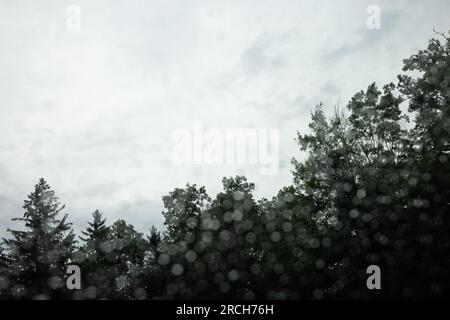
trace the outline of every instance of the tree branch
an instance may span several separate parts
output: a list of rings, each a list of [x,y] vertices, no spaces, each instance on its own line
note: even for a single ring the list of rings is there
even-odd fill
[[[434,26],[433,28],[433,32],[441,36],[446,40],[449,42],[450,42],[450,38],[446,37],[444,33],[440,32],[438,32],[435,28]]]

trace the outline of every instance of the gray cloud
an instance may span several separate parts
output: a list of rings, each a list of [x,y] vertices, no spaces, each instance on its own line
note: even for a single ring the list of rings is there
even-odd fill
[[[375,32],[364,31],[368,1],[294,1],[290,0],[238,1],[129,0],[116,2],[76,0],[81,9],[81,30],[73,31],[66,28],[67,8],[73,1],[41,0],[0,1],[0,234],[13,225],[9,219],[22,215],[23,200],[40,177],[45,177],[56,191],[78,229],[85,226],[91,212],[97,208],[104,212],[109,222],[122,217],[144,231],[152,224],[162,225],[162,195],[189,182],[205,185],[211,195],[220,190],[222,176],[244,173],[257,184],[256,195],[269,197],[291,182],[289,159],[302,156],[294,142],[297,130],[308,130],[309,113],[317,103],[324,102],[326,110],[332,110],[338,101],[347,102],[352,94],[373,81],[392,81],[401,67],[401,59],[423,47],[432,35],[433,26],[441,30],[449,30],[449,1],[379,1],[383,14],[382,29]],[[209,128],[274,128],[280,130],[280,171],[275,177],[262,176],[255,166],[183,166],[170,163],[170,135],[175,129],[190,129],[197,120]]]
[[[330,49],[326,46],[323,47],[324,52],[322,58],[322,62],[327,64],[336,63],[339,59],[357,54],[360,50],[370,50],[380,44],[383,40],[388,38],[390,33],[394,31],[395,28],[402,16],[399,8],[394,10],[383,10],[382,13],[381,18],[382,29],[378,30],[369,30],[365,25],[360,27],[352,38],[350,38],[348,42],[344,43],[336,48]]]
[[[286,43],[288,34],[278,35],[274,35],[266,32],[258,36],[258,38],[246,49],[245,49],[241,56],[242,69],[249,75],[257,75],[261,72],[267,71],[268,72],[273,72],[278,69],[288,67],[289,64],[288,59],[290,58],[283,54],[283,47]]]

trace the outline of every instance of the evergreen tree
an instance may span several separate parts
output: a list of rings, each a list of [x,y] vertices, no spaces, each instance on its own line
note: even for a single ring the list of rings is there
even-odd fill
[[[86,231],[82,231],[83,237],[80,236],[80,239],[87,243],[94,243],[97,247],[102,242],[106,240],[109,232],[109,227],[106,226],[106,218],[102,219],[102,213],[99,212],[99,210],[96,210],[92,213],[93,221],[88,223],[88,227]]]
[[[88,223],[86,230],[80,232],[85,236],[79,238],[83,241],[79,251],[74,256],[76,262],[81,264],[83,272],[82,274],[83,278],[84,288],[83,292],[76,292],[76,298],[96,298],[107,297],[111,292],[111,285],[108,280],[107,274],[113,267],[114,261],[110,254],[112,249],[109,240],[110,227],[106,226],[106,220],[97,209],[92,214],[93,221]]]
[[[15,281],[15,285],[11,290],[11,294],[17,298],[31,298],[35,299],[62,298],[65,291],[65,283],[64,279],[66,266],[70,261],[74,244],[74,235],[70,225],[67,221],[67,213],[61,217],[61,211],[65,208],[60,203],[48,184],[44,179],[40,179],[34,190],[24,202],[25,213],[22,218],[12,219],[24,223],[25,230],[7,230],[12,234],[12,238],[5,241],[9,261],[8,270]]]

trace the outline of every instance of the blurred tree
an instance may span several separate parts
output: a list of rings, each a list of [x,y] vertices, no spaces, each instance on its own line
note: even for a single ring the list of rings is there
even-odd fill
[[[188,185],[184,188],[177,188],[168,195],[163,197],[163,201],[165,209],[163,213],[165,220],[164,224],[167,228],[167,236],[171,242],[184,241],[187,236],[198,226],[201,213],[205,210],[210,200],[206,192],[204,187],[197,188],[196,185]]]
[[[298,191],[312,201],[326,228],[325,236],[335,245],[320,250],[316,259],[326,258],[328,262],[324,273],[336,281],[317,296],[361,298],[385,297],[396,298],[425,297],[448,293],[448,256],[449,240],[448,201],[450,197],[448,184],[449,168],[446,164],[448,151],[450,126],[449,121],[449,44],[442,45],[438,40],[431,40],[428,49],[406,60],[404,71],[416,71],[416,80],[406,75],[399,76],[399,85],[387,84],[381,93],[373,83],[366,91],[357,93],[346,106],[350,116],[337,112],[329,122],[320,107],[312,114],[311,133],[297,137],[302,151],[309,151],[309,158],[301,163],[294,160],[294,184]],[[366,269],[369,264],[380,265],[387,288],[379,292],[371,292],[365,287]],[[408,118],[400,109],[402,102],[409,103],[409,115],[415,116],[413,129],[408,129]]]
[[[114,264],[114,271],[111,275],[113,276],[114,292],[112,298],[127,299],[141,299],[145,298],[145,290],[140,275],[144,269],[146,258],[150,251],[150,245],[144,237],[142,233],[137,232],[132,225],[123,220],[118,220],[111,225],[110,241],[113,250],[111,252],[111,260]]]
[[[258,243],[261,247],[262,259],[253,266],[251,270],[255,277],[254,281],[256,288],[256,298],[265,299],[313,299],[314,291],[327,286],[324,272],[326,258],[319,259],[318,244],[321,238],[321,221],[319,221],[312,201],[297,191],[293,186],[283,188],[271,201],[264,200],[259,203],[262,211],[261,224],[263,231],[258,238]],[[328,248],[332,244],[328,238],[324,243]]]
[[[164,280],[164,289],[162,293],[164,297],[181,297],[186,298],[199,297],[202,290],[205,289],[205,281],[201,278],[206,275],[203,271],[203,264],[198,257],[202,248],[198,247],[198,240],[200,239],[202,230],[202,216],[209,207],[211,201],[204,187],[197,188],[197,185],[188,185],[184,188],[178,188],[163,197],[164,208],[163,215],[165,219],[164,224],[166,227],[166,231],[158,247],[156,261],[161,275]]]
[[[102,214],[97,210],[92,214],[93,220],[85,231],[81,232],[85,236],[81,238],[84,242],[74,257],[82,266],[84,285],[83,291],[75,293],[74,297],[80,299],[142,299],[146,297],[144,275],[148,275],[146,271],[148,256],[152,254],[150,243],[144,238],[143,234],[136,231],[132,225],[123,220],[118,220],[110,226],[106,226],[106,219],[102,218]]]
[[[8,271],[14,278],[15,283],[10,292],[14,298],[30,298],[37,299],[62,298],[66,294],[65,279],[66,263],[70,262],[74,244],[74,235],[71,228],[71,224],[66,222],[67,214],[60,218],[60,213],[64,208],[58,201],[50,187],[44,179],[40,179],[34,190],[24,202],[23,208],[26,210],[22,218],[12,219],[16,221],[25,222],[25,231],[8,230],[12,235],[12,239],[5,239],[5,243],[9,260]]]
[[[414,224],[406,224],[403,229],[404,239],[408,242],[409,248],[401,248],[410,263],[404,266],[404,276],[414,280],[405,283],[404,293],[406,297],[430,297],[450,295],[450,258],[448,254],[450,247],[450,185],[450,168],[449,164],[450,148],[450,39],[442,34],[438,34],[444,38],[442,42],[436,39],[430,40],[428,47],[405,60],[403,70],[409,73],[399,76],[399,90],[409,101],[408,109],[415,117],[414,126],[410,132],[411,146],[408,150],[407,161],[401,176],[405,182],[404,196],[410,219],[414,218]]]
[[[10,281],[7,267],[9,262],[6,253],[4,253],[4,250],[3,243],[0,243],[0,299],[4,299],[8,298],[8,291],[10,283]]]
[[[145,292],[145,298],[156,298],[162,296],[165,285],[165,276],[167,273],[164,269],[164,267],[157,263],[160,256],[160,246],[163,241],[163,237],[160,231],[153,225],[150,229],[149,235],[147,237],[147,241],[149,248],[145,255],[144,262],[143,270],[140,276],[140,281]]]
[[[245,297],[252,298],[255,294],[252,281],[251,267],[262,259],[262,251],[258,239],[263,230],[260,222],[261,212],[258,205],[253,196],[254,184],[247,181],[243,175],[229,178],[223,178],[222,182],[224,190],[216,196],[209,209],[202,217],[202,232],[198,246],[205,249],[203,255],[210,273],[210,290],[217,298],[221,297],[237,299]]]
[[[80,237],[82,243],[78,251],[74,255],[74,261],[80,264],[82,269],[83,285],[84,288],[82,292],[76,292],[75,297],[80,299],[85,298],[105,298],[112,294],[113,290],[113,286],[108,277],[114,269],[114,260],[111,256],[112,246],[109,240],[110,234],[110,228],[106,224],[106,220],[97,209],[92,214],[93,222],[88,222],[88,226],[85,231],[80,231],[85,237]]]
[[[82,231],[83,237],[80,236],[80,239],[86,243],[92,243],[96,245],[94,246],[99,246],[102,242],[106,240],[109,233],[109,227],[106,226],[106,219],[102,219],[102,214],[97,209],[92,213],[93,221],[88,223],[89,227],[84,231]]]

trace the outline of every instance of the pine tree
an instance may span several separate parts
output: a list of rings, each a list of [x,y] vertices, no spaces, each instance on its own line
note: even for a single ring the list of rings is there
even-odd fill
[[[9,259],[8,271],[14,277],[16,285],[12,288],[11,293],[15,298],[34,298],[38,299],[61,298],[65,287],[64,277],[67,264],[70,260],[74,244],[74,236],[71,226],[67,221],[67,214],[60,217],[65,206],[60,203],[48,184],[44,179],[40,179],[34,190],[24,202],[25,213],[22,218],[12,219],[25,223],[25,231],[7,229],[12,235],[12,239],[4,239]]]
[[[89,227],[84,231],[82,231],[83,237],[80,236],[80,239],[87,243],[94,243],[97,245],[106,240],[109,232],[109,227],[106,226],[106,218],[102,219],[102,213],[98,211],[100,210],[96,210],[92,213],[93,221],[88,223]]]
[[[84,236],[79,238],[83,241],[79,251],[75,255],[75,260],[81,264],[83,271],[83,281],[87,289],[86,292],[76,293],[78,298],[103,298],[108,296],[112,290],[107,275],[113,267],[113,259],[111,255],[112,248],[109,239],[110,231],[110,227],[106,225],[106,218],[103,218],[102,214],[99,210],[95,210],[92,214],[93,219],[92,222],[88,222],[88,226],[85,231],[80,231]]]

